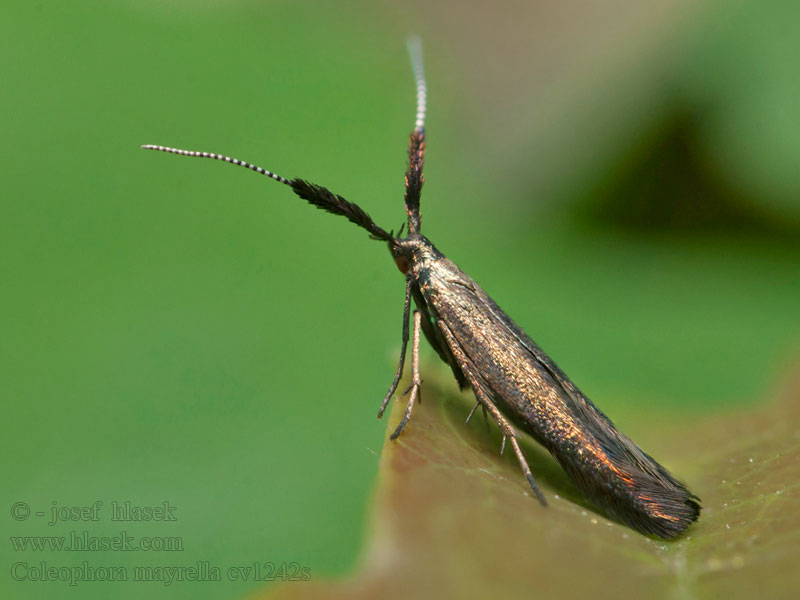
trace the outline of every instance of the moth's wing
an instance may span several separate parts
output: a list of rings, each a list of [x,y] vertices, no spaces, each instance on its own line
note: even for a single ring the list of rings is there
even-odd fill
[[[587,487],[582,472],[576,472],[573,465],[559,460],[563,466],[594,500],[607,506],[610,510],[624,521],[640,530],[669,538],[678,534],[698,518],[701,509],[698,497],[692,493],[660,464],[625,435],[617,431],[610,419],[588,399],[566,375],[499,307],[485,292],[481,291],[492,315],[509,329],[520,344],[530,353],[531,359],[548,372],[563,392],[562,398],[603,449],[608,459],[621,473],[625,473],[632,486],[630,492],[637,499],[633,510],[614,500],[609,501],[604,492],[595,488],[595,483],[591,481]]]
[[[558,442],[551,444],[550,450],[568,474],[589,499],[606,508],[608,512],[638,530],[668,538],[678,535],[699,515],[700,507],[695,497],[657,462],[644,452],[630,439],[617,431],[613,424],[569,379],[566,375],[499,307],[474,281],[460,271],[445,279],[440,279],[439,286],[450,306],[458,306],[474,320],[481,321],[482,331],[493,331],[497,334],[496,342],[514,344],[517,360],[529,361],[526,367],[545,375],[553,392],[557,394],[565,409],[573,414],[583,433],[592,439],[586,442],[596,444],[603,456],[600,460],[610,463],[618,475],[615,481],[599,478],[596,469],[589,462],[572,459],[568,448],[561,448]],[[466,342],[460,332],[453,331],[456,344]],[[489,395],[498,401],[497,394],[492,391]],[[484,388],[492,390],[494,386],[486,384]]]
[[[614,463],[622,468],[633,466],[637,469],[670,484],[683,488],[682,484],[673,478],[669,472],[625,435],[617,431],[612,421],[583,394],[580,390],[542,349],[504,313],[494,301],[486,295],[486,301],[495,317],[502,322],[514,333],[514,337],[530,352],[532,358],[538,362],[552,377],[564,392],[564,398],[569,406],[593,434]]]
[[[590,431],[609,455],[612,460],[617,459],[621,467],[632,462],[642,469],[650,471],[655,475],[661,475],[672,480],[671,476],[651,457],[645,453],[626,436],[618,432],[612,421],[583,394],[579,389],[543,350],[519,327],[509,317],[487,294],[485,300],[495,318],[502,322],[539,365],[548,372],[563,393],[563,398],[573,412]]]

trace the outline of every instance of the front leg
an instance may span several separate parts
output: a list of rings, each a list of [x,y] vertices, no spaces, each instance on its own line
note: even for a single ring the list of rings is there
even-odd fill
[[[406,282],[406,286],[403,316],[402,341],[399,363],[392,383],[382,402],[377,415],[379,419],[383,416],[385,410],[388,404],[396,390],[402,375],[409,336],[409,323],[410,305],[412,289],[412,279],[407,277]]]

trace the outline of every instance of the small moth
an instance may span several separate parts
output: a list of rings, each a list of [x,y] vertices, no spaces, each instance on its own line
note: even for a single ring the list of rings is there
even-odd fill
[[[402,227],[397,236],[376,225],[362,208],[325,188],[298,178],[290,180],[247,162],[214,153],[191,151],[146,144],[142,148],[187,156],[210,158],[242,166],[267,176],[291,188],[296,195],[321,209],[344,217],[369,233],[371,238],[386,243],[393,260],[406,279],[399,364],[378,412],[380,419],[397,388],[403,372],[410,332],[411,302],[413,297],[412,376],[405,413],[390,439],[395,440],[404,429],[420,396],[419,353],[420,331],[451,370],[461,388],[470,387],[478,400],[467,418],[467,423],[479,406],[494,420],[503,435],[501,453],[509,441],[522,471],[540,504],[546,505],[519,443],[519,429],[529,434],[553,455],[571,479],[588,499],[616,519],[641,532],[671,539],[681,533],[700,516],[699,498],[669,474],[667,470],[616,429],[612,422],[576,387],[564,373],[474,281],[421,234],[420,202],[426,146],[425,123],[427,94],[420,41],[413,37],[408,43],[416,86],[416,118],[409,145],[409,165],[405,175],[406,236]]]

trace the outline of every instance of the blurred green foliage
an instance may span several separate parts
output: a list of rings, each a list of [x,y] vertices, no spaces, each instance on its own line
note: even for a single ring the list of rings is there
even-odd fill
[[[652,406],[671,407],[688,417],[765,397],[790,365],[800,339],[797,157],[800,152],[795,4],[742,2],[696,15],[690,10],[659,40],[671,61],[643,60],[592,95],[562,93],[563,111],[547,112],[537,71],[518,72],[489,96],[464,85],[482,65],[467,60],[477,30],[490,32],[477,4],[456,10],[434,3],[412,8],[369,3],[80,2],[8,5],[1,20],[3,149],[0,250],[3,281],[0,359],[5,467],[2,506],[24,500],[36,509],[122,499],[150,505],[168,500],[179,507],[177,523],[131,525],[130,534],[183,536],[186,549],[178,555],[6,551],[3,568],[20,560],[61,565],[191,565],[203,560],[224,567],[296,560],[316,577],[345,571],[355,561],[385,426],[374,419],[398,350],[403,282],[384,250],[343,221],[309,209],[277,185],[226,165],[141,152],[140,143],[155,143],[228,153],[289,176],[304,176],[356,201],[387,229],[400,226],[405,143],[413,114],[413,91],[402,38],[415,28],[424,35],[431,97],[422,226],[438,246],[481,283],[603,409],[615,415]],[[220,597],[255,589],[259,582],[64,585],[14,582],[6,576],[0,585],[8,597]],[[8,520],[10,535],[65,535],[73,526]],[[531,114],[544,115],[563,143],[540,146],[526,124]],[[487,74],[504,63],[506,46],[481,40]],[[497,121],[497,103],[518,137],[482,127],[474,115]],[[73,528],[99,535],[118,535],[120,524],[105,520]],[[516,22],[547,28],[546,14],[524,14]],[[649,90],[631,110],[631,89]],[[557,44],[581,43],[567,31]]]

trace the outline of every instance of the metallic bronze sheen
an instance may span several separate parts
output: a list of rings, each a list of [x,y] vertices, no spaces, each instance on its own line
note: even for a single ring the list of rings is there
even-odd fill
[[[618,432],[611,421],[579,390],[559,368],[500,308],[478,284],[436,249],[428,239],[419,234],[411,234],[406,238],[388,243],[395,260],[406,259],[411,265],[412,292],[418,306],[430,323],[422,328],[429,341],[454,371],[461,384],[467,379],[441,336],[436,335],[435,324],[448,331],[468,360],[470,375],[505,416],[544,446],[558,461],[573,481],[589,499],[613,517],[642,532],[668,538],[676,536],[699,517],[700,507],[696,497],[626,436]]]

